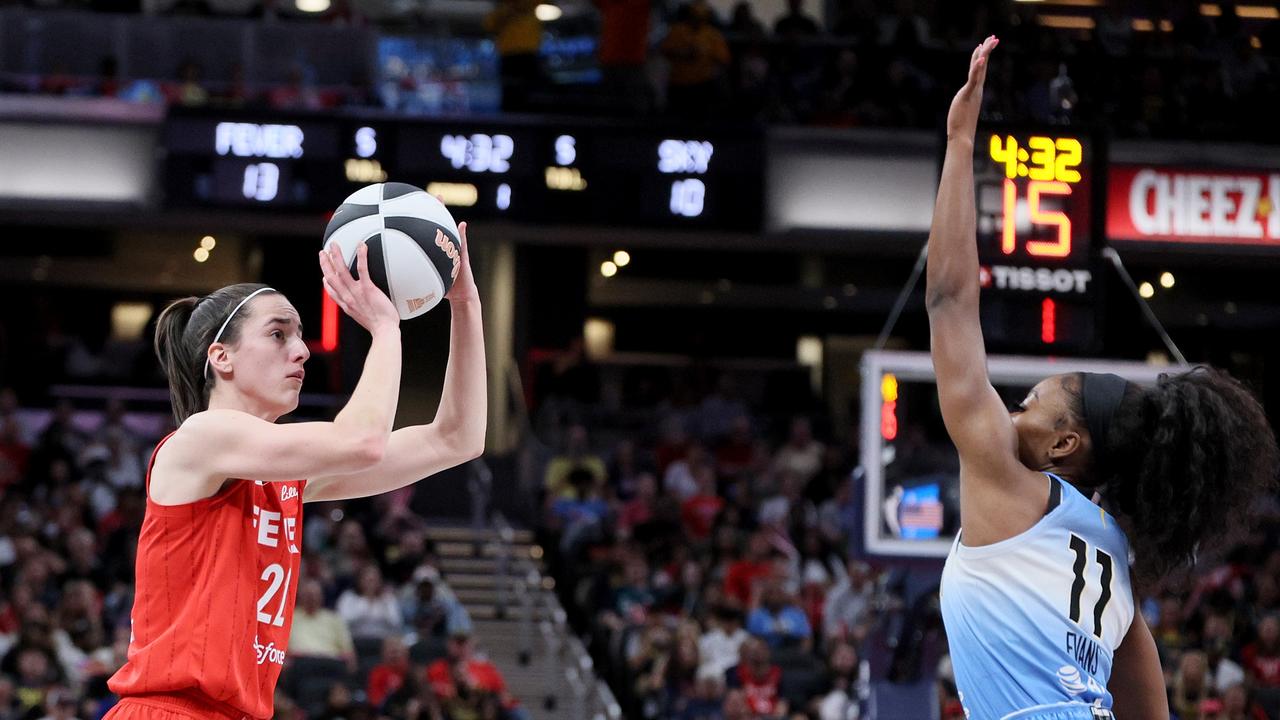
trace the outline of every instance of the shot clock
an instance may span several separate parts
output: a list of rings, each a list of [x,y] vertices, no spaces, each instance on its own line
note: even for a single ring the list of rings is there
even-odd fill
[[[975,148],[975,188],[981,281],[985,292],[983,307],[984,334],[992,345],[1012,350],[1056,353],[1083,350],[1093,344],[1096,329],[1092,310],[1095,294],[1092,261],[1092,145],[1088,137],[1077,134],[1024,131],[997,127],[979,135]]]

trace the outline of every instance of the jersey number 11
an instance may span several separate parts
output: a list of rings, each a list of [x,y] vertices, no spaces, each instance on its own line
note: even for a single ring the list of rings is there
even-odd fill
[[[1086,583],[1085,571],[1088,560],[1088,543],[1073,532],[1070,537],[1070,548],[1074,551],[1076,556],[1073,568],[1074,576],[1070,601],[1070,618],[1072,622],[1079,623],[1081,598]],[[1099,548],[1096,551],[1096,561],[1101,567],[1101,594],[1094,608],[1094,634],[1101,639],[1102,633],[1102,618],[1106,607],[1111,598],[1111,584],[1113,576],[1113,557]]]

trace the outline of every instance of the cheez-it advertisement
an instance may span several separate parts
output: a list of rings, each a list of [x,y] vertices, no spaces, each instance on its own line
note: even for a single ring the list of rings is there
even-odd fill
[[[1196,244],[1218,244],[1280,247],[1280,172],[1119,165],[1112,167],[1108,175],[1106,234],[1110,241],[1166,242]]]

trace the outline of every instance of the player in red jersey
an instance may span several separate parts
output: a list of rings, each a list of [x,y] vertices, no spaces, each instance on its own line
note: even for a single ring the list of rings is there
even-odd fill
[[[287,653],[302,541],[302,503],[361,497],[387,492],[478,456],[483,451],[487,402],[481,311],[462,223],[462,267],[448,295],[452,313],[450,349],[443,394],[433,423],[392,431],[401,372],[399,317],[391,301],[369,279],[365,245],[358,252],[359,281],[353,278],[337,250],[319,255],[326,289],[343,310],[373,335],[363,372],[348,403],[332,422],[276,424],[278,418],[296,409],[307,353],[297,312],[280,292],[254,284],[231,285],[202,298],[189,297],[171,304],[158,319],[155,348],[168,377],[178,429],[158,444],[148,469],[146,512],[139,541],[131,639],[127,662],[108,683],[121,700],[108,715],[112,720],[202,718],[266,719],[272,717],[274,689]]]

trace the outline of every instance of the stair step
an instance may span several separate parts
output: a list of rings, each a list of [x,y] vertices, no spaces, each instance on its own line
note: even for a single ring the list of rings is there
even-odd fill
[[[440,557],[439,561],[440,569],[446,576],[446,580],[451,583],[452,579],[447,576],[453,572],[465,572],[492,574],[497,573],[497,561],[491,558]]]
[[[518,607],[509,607],[504,617],[499,617],[497,606],[480,604],[472,605],[464,604],[472,620],[489,620],[507,623],[514,623],[520,619],[520,611]],[[533,616],[536,621],[551,618],[544,608],[535,607]]]
[[[453,573],[448,576],[448,586],[455,591],[467,588],[485,588],[496,592],[498,586],[502,584],[504,579],[498,574],[487,574]],[[523,581],[512,574],[505,579],[507,585],[513,589]]]
[[[500,539],[499,531],[492,528],[484,528],[479,530],[465,526],[451,526],[429,525],[425,532],[428,539],[437,542],[473,542],[477,540],[483,541]],[[513,534],[513,541],[528,544],[534,541],[533,531],[522,529],[514,529]]]
[[[441,542],[436,545],[437,554],[443,557],[477,557],[476,544],[471,542]],[[541,546],[527,543],[513,543],[511,547],[512,557],[525,557],[539,561],[543,556],[544,552]],[[495,558],[500,557],[502,545],[490,541],[480,548],[480,557]]]

